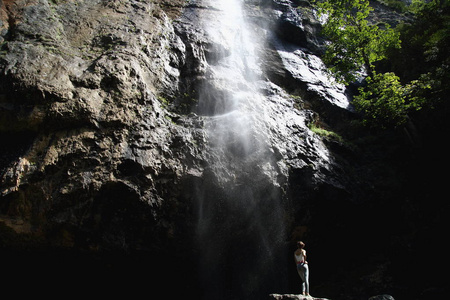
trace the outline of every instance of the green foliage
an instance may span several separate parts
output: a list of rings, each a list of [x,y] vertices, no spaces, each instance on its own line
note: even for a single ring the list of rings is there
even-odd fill
[[[446,0],[434,0],[427,3],[420,1],[416,1],[412,4],[415,15],[415,20],[409,24],[404,24],[398,28],[403,41],[407,41],[402,48],[389,52],[389,62],[393,71],[405,80],[414,80],[418,78],[428,83],[431,88],[427,90],[427,94],[428,105],[434,106],[447,100],[450,92],[450,54],[450,1]]]
[[[307,127],[309,127],[311,131],[319,135],[320,136],[332,139],[333,140],[335,140],[339,142],[344,142],[344,140],[340,135],[333,131],[331,131],[321,127],[314,123],[312,123]]]
[[[359,89],[359,95],[355,96],[353,103],[358,111],[362,112],[366,118],[364,121],[370,125],[383,128],[402,125],[408,120],[408,113],[412,110],[419,110],[425,101],[423,97],[419,96],[421,91],[430,87],[422,81],[417,80],[405,85],[400,84],[400,78],[391,72],[378,74],[376,73],[372,76],[367,78],[367,86]]]
[[[428,1],[424,0],[412,0],[412,2],[410,6],[408,8],[409,11],[416,14],[423,10],[423,9],[426,5]]]
[[[168,99],[161,95],[158,95],[157,98],[162,105],[162,107],[166,109],[170,106],[171,102],[171,101],[168,100]]]
[[[323,59],[337,80],[344,83],[348,83],[356,80],[356,72],[364,69],[371,75],[374,71],[374,63],[386,58],[387,48],[400,48],[399,34],[392,29],[386,24],[381,28],[368,22],[367,18],[373,9],[369,6],[369,0],[330,0],[322,2],[317,2],[320,16],[326,17],[326,22],[323,29],[323,33],[329,41],[326,52]]]
[[[403,81],[391,70],[377,71],[375,63],[384,60],[384,65],[396,66],[396,61],[386,61],[393,57],[392,53],[401,53],[400,40],[400,31],[392,29],[387,25],[379,26],[368,23],[368,17],[372,9],[369,5],[369,0],[327,0],[317,4],[321,15],[326,17],[323,32],[325,36],[329,41],[323,60],[329,67],[333,75],[340,81],[347,84],[355,80],[358,71],[365,70],[367,74],[365,86],[359,89],[359,94],[354,97],[353,103],[357,111],[363,114],[365,124],[375,127],[383,128],[400,126],[406,123],[409,114],[413,111],[420,110],[425,104],[430,95],[432,89],[439,90],[438,86],[442,87],[444,81],[441,77],[448,79],[449,69],[448,48],[450,37],[450,18],[443,16],[434,16],[432,12],[443,11],[436,8],[448,7],[448,0],[434,0],[429,3],[419,0],[414,1],[409,10],[416,12],[419,20],[426,20],[427,25],[419,29],[415,27],[421,22],[412,25],[414,33],[417,29],[421,34],[410,34],[411,28],[406,26],[409,36],[408,43],[420,45],[419,49],[410,49],[409,61],[398,57],[402,64],[402,74],[410,73],[412,69],[416,68],[414,60],[420,57],[424,60],[429,62],[438,61],[433,73],[418,72],[415,77],[409,77],[407,81]],[[440,20],[437,25],[432,19]]]

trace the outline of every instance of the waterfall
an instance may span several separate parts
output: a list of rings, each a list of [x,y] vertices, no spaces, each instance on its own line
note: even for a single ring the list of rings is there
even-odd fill
[[[213,47],[209,51],[207,76],[201,86],[198,113],[205,116],[205,125],[210,148],[209,159],[209,172],[198,192],[198,213],[197,236],[200,255],[201,275],[206,299],[256,299],[270,292],[269,288],[281,285],[284,256],[279,252],[285,239],[281,190],[276,180],[278,174],[276,163],[269,139],[265,108],[262,104],[266,100],[260,89],[263,73],[257,52],[257,46],[264,42],[264,36],[258,35],[247,22],[242,0],[211,0],[201,3],[215,13],[204,14],[201,23]]]

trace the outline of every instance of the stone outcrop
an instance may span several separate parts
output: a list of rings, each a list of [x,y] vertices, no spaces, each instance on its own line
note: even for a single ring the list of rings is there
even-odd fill
[[[209,9],[198,4],[187,7],[183,18],[173,21],[181,12],[179,2],[93,1],[80,3],[71,1],[57,2],[40,0],[4,2],[1,66],[1,133],[11,140],[2,159],[2,194],[7,204],[2,219],[22,231],[46,231],[47,226],[75,227],[78,235],[80,231],[90,234],[94,228],[108,228],[114,220],[108,220],[103,209],[109,209],[103,202],[115,195],[120,195],[121,201],[136,202],[136,209],[148,211],[141,221],[150,224],[161,222],[160,215],[174,213],[165,209],[173,200],[175,206],[190,206],[184,199],[189,197],[184,185],[207,175],[208,153],[202,117],[195,114],[198,87],[205,79],[209,64],[214,63],[213,55],[223,46],[208,39],[195,19]],[[320,48],[315,36],[314,18],[305,16],[288,1],[275,1],[259,10],[254,3],[249,7],[254,23],[262,26],[261,19],[268,19],[278,36],[267,42],[275,46],[270,50],[279,59],[268,67],[282,70],[291,81],[332,106],[345,107],[347,103],[343,89],[331,92],[334,85],[327,82],[320,60],[303,47],[310,47],[313,52]],[[333,163],[323,142],[306,127],[312,120],[312,112],[297,110],[293,106],[302,104],[278,86],[268,82],[262,87],[270,100],[263,104],[273,124],[271,142],[279,161],[279,171],[271,171],[269,180],[276,185],[288,183],[288,169],[310,170],[312,179],[320,182],[324,180],[342,188],[337,176],[331,176]],[[98,243],[126,244],[130,248],[141,248],[126,237],[128,233],[122,232],[120,237],[108,237],[104,232]],[[305,33],[303,39],[296,41],[282,35],[288,31]],[[163,231],[174,232],[169,216],[164,222]],[[60,243],[74,243],[74,236]],[[310,72],[297,72],[309,67]]]
[[[2,122],[1,127],[4,134],[31,136],[29,145],[15,146],[13,140],[9,146],[14,152],[7,165],[2,165],[2,193],[9,205],[5,209],[17,223],[28,224],[24,227],[42,230],[50,224],[78,224],[92,222],[93,214],[84,215],[83,210],[102,197],[122,192],[121,202],[127,197],[150,212],[147,217],[153,221],[154,207],[160,206],[163,196],[159,193],[170,188],[156,187],[161,184],[172,186],[172,180],[184,167],[183,158],[160,154],[172,153],[173,145],[179,143],[186,147],[195,143],[194,132],[183,132],[182,127],[177,126],[159,96],[161,90],[172,92],[179,79],[178,63],[184,46],[174,32],[171,22],[161,6],[150,2],[126,1],[115,2],[101,1],[55,3],[44,1],[29,2],[25,5],[12,4],[20,7],[20,13],[14,14],[14,26],[3,36],[7,41],[2,47]],[[23,199],[22,208],[16,207],[18,199]],[[189,151],[181,155],[189,155]]]
[[[369,300],[395,300],[393,299],[395,298],[390,295],[385,294],[381,295],[378,295],[370,297]]]
[[[271,299],[282,300],[286,299],[305,300],[316,300],[314,299],[323,300],[328,300],[325,298],[319,298],[311,296],[307,296],[299,294],[271,294],[269,295]],[[373,296],[368,299],[370,300],[394,300],[393,296],[387,295],[376,295],[378,296]]]
[[[0,172],[0,250],[46,249],[71,250],[97,254],[105,252],[140,253],[152,258],[144,267],[162,278],[177,276],[180,291],[200,289],[198,276],[213,263],[224,275],[224,280],[236,293],[244,289],[264,297],[281,281],[295,291],[297,274],[290,274],[291,240],[309,237],[322,263],[315,265],[312,274],[328,273],[330,264],[339,275],[346,274],[346,259],[361,252],[361,261],[366,262],[365,250],[373,249],[372,238],[381,236],[379,229],[390,229],[389,223],[379,224],[378,217],[368,217],[369,213],[386,211],[372,199],[389,199],[389,192],[396,191],[397,172],[386,166],[391,160],[391,153],[380,150],[373,155],[371,141],[361,146],[313,131],[314,127],[330,132],[355,116],[348,99],[349,91],[329,79],[320,57],[325,45],[319,34],[320,24],[309,2],[281,0],[245,1],[246,18],[261,39],[256,48],[264,74],[258,81],[258,90],[265,98],[253,111],[264,111],[264,119],[256,122],[267,134],[256,133],[248,137],[251,141],[263,136],[261,153],[271,160],[227,161],[223,157],[241,150],[232,145],[222,152],[211,148],[213,138],[206,128],[215,122],[211,110],[199,101],[208,87],[221,85],[209,82],[212,68],[230,50],[218,39],[211,38],[199,22],[200,17],[207,17],[212,28],[218,11],[206,1],[162,0],[81,1],[71,0],[0,0],[0,139]],[[217,260],[199,264],[200,248],[198,242],[199,220],[206,209],[217,212],[210,217],[219,223],[204,238],[210,238],[211,252],[220,253]],[[388,287],[386,265],[376,261],[365,270],[356,269],[354,277],[368,285]],[[242,271],[243,266],[250,267],[255,252],[273,262],[260,265],[271,271],[261,283]],[[261,228],[279,247],[269,254],[261,251]],[[256,199],[279,201],[240,202],[230,205],[226,197],[239,200],[251,194]],[[352,252],[341,253],[334,248],[342,239]],[[286,231],[278,239],[274,238],[281,225]],[[229,242],[225,247],[213,247],[223,239]],[[334,261],[336,250],[343,262]],[[110,271],[111,259],[103,267]],[[265,222],[253,222],[256,217]],[[360,227],[366,230],[361,237]]]
[[[270,294],[270,298],[272,299],[279,300],[291,299],[300,300],[316,300],[314,299],[323,300],[328,300],[325,298],[320,298],[298,294]]]

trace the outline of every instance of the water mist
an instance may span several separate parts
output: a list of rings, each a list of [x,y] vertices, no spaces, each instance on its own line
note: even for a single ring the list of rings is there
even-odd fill
[[[201,21],[204,29],[213,46],[209,52],[207,78],[201,85],[198,113],[205,116],[205,125],[210,146],[208,172],[203,183],[198,189],[198,211],[197,238],[200,255],[200,267],[205,299],[255,299],[274,291],[269,289],[283,286],[282,275],[285,260],[284,253],[280,253],[284,239],[284,212],[280,187],[273,179],[277,177],[276,164],[268,138],[264,107],[261,103],[266,100],[259,88],[263,75],[256,49],[264,44],[264,36],[253,31],[247,20],[242,0],[209,0],[201,3],[213,12],[204,15]]]

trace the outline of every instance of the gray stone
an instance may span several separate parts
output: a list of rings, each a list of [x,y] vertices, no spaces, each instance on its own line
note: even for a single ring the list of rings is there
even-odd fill
[[[292,299],[299,300],[329,300],[325,298],[319,298],[311,296],[307,296],[299,294],[269,294],[270,298],[278,300]]]
[[[390,295],[385,294],[381,295],[378,295],[370,297],[369,300],[395,300],[393,299],[395,298]]]
[[[7,42],[0,61],[1,129],[19,135],[32,132],[33,137],[25,149],[6,158],[2,166],[0,191],[13,205],[23,200],[30,209],[16,217],[34,225],[26,227],[36,231],[69,224],[78,232],[94,233],[102,228],[106,231],[121,227],[119,237],[99,234],[95,245],[130,249],[152,247],[154,236],[181,236],[185,226],[191,228],[195,222],[189,212],[198,197],[199,187],[216,195],[230,192],[230,197],[238,198],[247,193],[243,187],[261,187],[254,195],[263,199],[269,195],[277,195],[277,201],[286,202],[293,174],[303,174],[301,190],[305,195],[319,186],[327,185],[337,190],[345,190],[347,180],[322,137],[312,132],[309,127],[314,118],[314,111],[301,108],[307,97],[320,99],[339,110],[347,110],[342,88],[326,81],[322,63],[315,53],[321,44],[313,38],[318,25],[307,5],[299,10],[289,1],[274,1],[270,6],[261,6],[259,1],[246,3],[246,11],[260,40],[255,43],[256,51],[263,60],[261,64],[279,75],[280,80],[271,81],[260,74],[253,84],[265,99],[249,109],[249,116],[255,119],[250,127],[242,126],[234,130],[247,130],[246,152],[251,154],[245,163],[236,156],[246,147],[229,139],[226,149],[214,149],[215,137],[208,129],[219,124],[209,108],[198,100],[209,96],[218,101],[245,84],[238,81],[224,88],[214,69],[220,60],[230,55],[230,49],[224,41],[206,33],[204,19],[212,29],[220,19],[220,10],[198,4],[187,6],[181,15],[180,2],[154,1],[89,1],[83,2],[39,0],[24,7],[13,34]],[[102,214],[111,214],[107,199],[116,194],[130,203],[130,214],[146,211],[147,215],[130,225],[127,218],[100,218]],[[291,41],[268,34],[265,26],[284,23],[294,31],[304,31],[305,44],[293,46]],[[145,232],[140,228],[151,228],[152,235],[124,237],[128,231]],[[237,182],[235,190],[229,192],[229,182]],[[267,206],[265,213],[274,212],[273,203]],[[297,96],[292,96],[289,91],[293,85]],[[179,222],[180,218],[186,218],[186,225]]]

